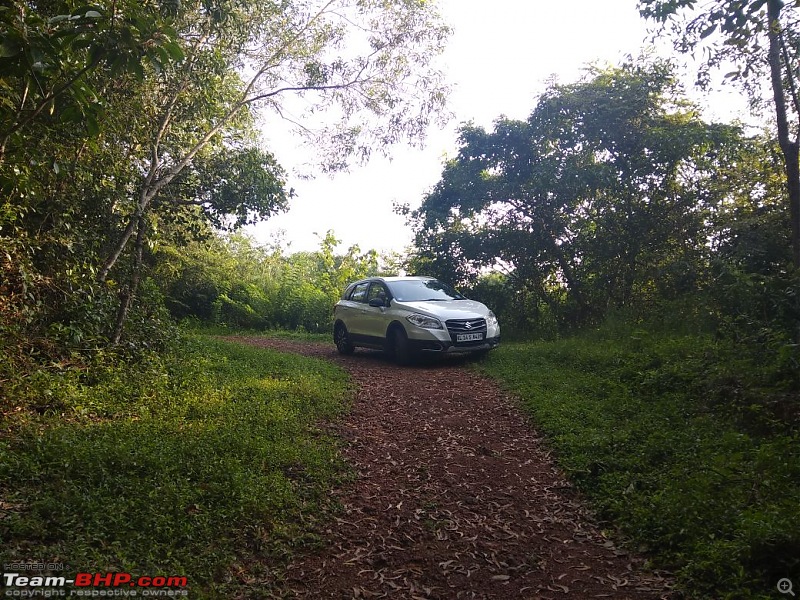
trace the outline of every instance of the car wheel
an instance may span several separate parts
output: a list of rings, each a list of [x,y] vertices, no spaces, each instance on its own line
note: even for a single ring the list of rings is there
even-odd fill
[[[391,343],[392,353],[397,364],[402,365],[409,365],[412,361],[412,355],[406,333],[401,327],[396,327],[392,330],[391,337]]]
[[[337,323],[337,324],[334,330],[334,342],[339,353],[345,355],[353,353],[355,348],[350,339],[349,333],[346,327],[343,323]]]

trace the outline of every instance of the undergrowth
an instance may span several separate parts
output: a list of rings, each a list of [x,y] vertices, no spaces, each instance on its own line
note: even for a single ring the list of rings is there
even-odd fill
[[[628,329],[581,335],[554,342],[504,344],[481,367],[515,393],[551,441],[564,469],[587,495],[603,521],[629,539],[634,548],[650,555],[654,566],[673,570],[689,598],[775,598],[777,581],[784,577],[800,581],[800,428],[797,421],[798,397],[781,374],[785,369],[771,369],[760,357],[733,343],[697,334],[676,335]]]
[[[292,330],[279,328],[261,329],[249,329],[236,326],[230,326],[222,324],[212,324],[193,319],[184,319],[181,323],[182,329],[202,335],[213,335],[220,336],[233,335],[247,337],[262,337],[266,335],[272,338],[306,341],[323,342],[330,342],[332,338],[332,331],[322,333],[307,331],[301,328]]]
[[[225,598],[234,589],[253,598],[278,575],[283,560],[301,546],[315,543],[315,523],[330,502],[328,490],[345,473],[334,439],[319,428],[322,422],[335,418],[344,408],[348,383],[344,373],[324,361],[225,343],[195,336],[166,355],[145,354],[135,363],[96,359],[81,369],[42,370],[2,398],[4,434],[0,437],[0,486],[3,502],[0,514],[0,562],[40,561],[66,564],[74,572],[128,571],[140,576],[187,576],[191,597]]]

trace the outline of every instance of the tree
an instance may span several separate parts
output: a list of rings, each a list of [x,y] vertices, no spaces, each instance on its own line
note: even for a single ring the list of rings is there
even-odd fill
[[[165,2],[161,4],[112,2],[95,10],[58,4],[16,2],[14,11],[0,11],[12,32],[39,31],[27,46],[2,41],[0,63],[9,100],[0,106],[5,148],[0,176],[5,191],[0,212],[0,235],[17,245],[20,264],[30,264],[53,291],[66,289],[55,281],[70,272],[82,288],[119,292],[119,307],[110,338],[117,341],[144,269],[156,256],[149,249],[168,228],[177,227],[181,238],[207,231],[203,222],[231,228],[284,210],[292,191],[286,190],[284,173],[270,152],[257,141],[256,120],[294,115],[299,134],[316,142],[324,169],[342,168],[400,141],[420,142],[428,123],[442,114],[446,89],[432,63],[448,33],[431,2],[416,0],[314,0],[247,2],[236,0]],[[30,70],[44,46],[50,54],[47,73]],[[328,127],[308,115],[333,115]],[[34,95],[32,83],[46,83]]]
[[[185,8],[181,33],[186,59],[160,75],[154,130],[146,144],[149,154],[144,160],[145,175],[139,188],[137,204],[126,228],[98,271],[98,280],[104,280],[136,230],[139,217],[147,212],[155,197],[181,173],[210,142],[236,124],[236,120],[257,105],[282,113],[287,96],[315,97],[312,103],[315,109],[337,106],[342,120],[332,129],[317,132],[321,150],[327,151],[325,168],[343,168],[351,155],[367,156],[375,148],[381,149],[404,138],[414,140],[423,135],[429,120],[441,110],[445,97],[438,73],[429,68],[432,57],[440,52],[448,29],[439,23],[430,3],[418,0],[364,1],[329,0],[325,2],[261,3],[246,9],[235,2],[223,2],[209,9],[205,3]],[[213,106],[205,124],[176,142],[170,137],[179,115],[189,113],[207,81],[216,75],[226,81],[229,93],[205,104]]]
[[[76,1],[30,3],[18,0],[13,0],[0,8],[0,155],[0,164],[5,160],[8,147],[26,143],[26,128],[39,120],[50,117],[85,125],[90,132],[99,130],[98,119],[102,110],[102,79],[99,86],[92,85],[91,74],[96,71],[104,71],[112,77],[128,73],[144,78],[143,62],[164,66],[182,57],[176,34],[163,18],[170,9],[161,3],[118,0],[111,2],[100,1],[90,5]]]
[[[346,2],[331,0],[319,3],[263,3],[243,9],[237,2],[223,2],[210,9],[205,3],[185,7],[179,23],[186,61],[162,72],[156,79],[158,100],[153,114],[155,126],[144,146],[148,155],[142,157],[143,178],[137,189],[137,199],[127,224],[98,270],[97,279],[104,282],[136,231],[143,231],[145,217],[155,200],[216,138],[228,139],[255,106],[261,105],[281,113],[286,95],[315,95],[315,108],[337,106],[342,118],[334,135],[328,132],[319,148],[329,150],[327,168],[342,168],[353,153],[366,157],[374,146],[381,148],[407,137],[415,139],[422,135],[429,119],[441,109],[445,97],[437,73],[429,68],[431,57],[440,51],[447,29],[438,24],[430,3],[415,0]],[[220,79],[225,93],[211,99],[203,94],[206,81]],[[191,114],[198,126],[190,133],[179,118]],[[198,95],[207,119],[197,124]],[[127,294],[123,300],[117,330],[124,319]]]
[[[783,155],[792,237],[792,256],[795,267],[800,267],[800,166],[798,149],[800,140],[800,97],[798,93],[798,60],[800,56],[800,12],[796,3],[786,3],[782,0],[742,0],[730,1],[716,0],[704,6],[703,10],[695,12],[695,0],[639,0],[640,11],[643,16],[671,29],[676,49],[683,53],[695,53],[701,46],[705,51],[706,60],[701,68],[699,82],[707,85],[711,69],[731,62],[737,69],[725,76],[742,83],[754,105],[763,101],[761,83],[767,77],[771,87],[778,141]]]
[[[53,314],[74,303],[57,297],[72,293],[75,301],[81,294],[73,294],[82,277],[74,275],[91,264],[98,247],[97,232],[101,224],[107,225],[106,200],[94,192],[119,171],[117,148],[107,147],[103,160],[96,139],[108,117],[108,91],[118,87],[120,82],[143,81],[146,65],[158,69],[182,57],[175,30],[168,26],[169,9],[158,2],[144,2],[123,0],[99,1],[90,5],[72,0],[32,2],[12,0],[0,7],[0,198],[0,242],[8,258],[0,274],[28,281],[24,296],[30,298],[23,310],[27,318],[0,321],[0,332],[16,328],[15,322],[32,323],[45,330],[53,323],[43,313]],[[86,160],[96,160],[91,178],[81,166]],[[71,327],[76,339],[82,338],[74,318]]]
[[[718,145],[738,139],[736,129],[702,123],[694,109],[683,100],[669,64],[631,64],[596,72],[590,80],[567,86],[553,85],[543,94],[527,121],[497,120],[491,133],[469,124],[461,128],[459,156],[446,165],[441,180],[413,214],[417,245],[428,253],[428,259],[452,270],[468,265],[472,273],[498,265],[508,270],[520,289],[530,289],[546,304],[563,304],[564,293],[571,316],[578,322],[602,313],[610,306],[627,306],[657,291],[662,295],[675,294],[686,288],[702,263],[706,247],[708,208],[716,199],[710,196],[708,182],[713,180]],[[451,244],[444,252],[436,247],[445,238]]]

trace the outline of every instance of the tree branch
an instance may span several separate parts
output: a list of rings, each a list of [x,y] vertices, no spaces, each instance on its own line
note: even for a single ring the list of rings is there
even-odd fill
[[[348,82],[337,84],[314,86],[289,86],[276,89],[266,93],[254,96],[242,101],[242,106],[252,104],[252,103],[279,95],[283,93],[292,92],[319,91],[325,91],[341,89],[348,89],[352,87],[366,82],[368,80],[362,80],[357,78]]]
[[[46,107],[51,101],[63,93],[78,81],[84,75],[99,64],[99,59],[96,59],[84,67],[70,79],[57,89],[46,96],[33,111],[20,121],[18,121],[4,134],[2,144],[0,144],[0,162],[2,162],[7,144],[11,136],[38,116]]]

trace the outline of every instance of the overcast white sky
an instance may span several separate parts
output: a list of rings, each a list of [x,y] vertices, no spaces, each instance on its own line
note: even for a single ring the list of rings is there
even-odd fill
[[[289,245],[288,252],[318,249],[320,237],[330,228],[342,242],[341,251],[356,243],[364,251],[373,248],[379,251],[403,251],[413,238],[403,218],[393,213],[393,203],[408,203],[414,209],[439,178],[444,157],[456,154],[456,128],[460,123],[472,120],[488,128],[499,115],[523,119],[529,115],[548,78],[555,75],[562,84],[577,80],[588,63],[619,64],[626,55],[638,55],[646,45],[648,24],[638,14],[635,0],[572,0],[565,2],[543,0],[440,0],[441,12],[454,31],[442,61],[453,90],[449,105],[455,117],[445,130],[431,129],[424,150],[397,147],[392,150],[393,159],[373,159],[369,165],[330,177],[322,175],[312,180],[302,180],[294,173],[308,154],[287,141],[267,144],[290,174],[289,185],[297,190],[289,211],[245,231],[264,244],[279,234]],[[733,109],[731,113],[714,114],[717,119],[745,116]],[[661,51],[667,53],[670,47],[664,42]],[[720,106],[719,96],[713,101]]]

